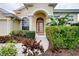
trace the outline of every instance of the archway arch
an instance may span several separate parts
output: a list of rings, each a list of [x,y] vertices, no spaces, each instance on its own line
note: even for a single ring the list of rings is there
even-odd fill
[[[45,27],[46,21],[48,17],[47,13],[43,10],[40,10],[36,11],[33,15],[33,24],[35,28],[37,34],[41,34],[40,35],[45,33]]]
[[[30,14],[33,15],[37,12],[40,11],[44,12],[48,17],[49,12],[45,9],[41,8],[38,8],[34,10],[32,10],[34,11]]]

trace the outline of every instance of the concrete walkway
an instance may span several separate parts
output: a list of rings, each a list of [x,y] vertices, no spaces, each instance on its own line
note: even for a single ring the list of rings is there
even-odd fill
[[[40,40],[42,41],[41,44],[43,47],[45,52],[48,48],[49,47],[49,43],[45,35],[36,35],[36,39],[38,43]]]

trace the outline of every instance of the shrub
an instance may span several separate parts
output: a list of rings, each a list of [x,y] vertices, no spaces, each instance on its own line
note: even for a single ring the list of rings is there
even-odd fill
[[[13,39],[11,39],[6,42],[8,43],[17,43],[17,41]]]
[[[30,39],[34,39],[35,37],[35,32],[33,31],[21,30],[16,30],[18,31],[13,31],[9,34],[12,36],[20,36],[25,37]]]
[[[78,46],[79,42],[79,27],[77,26],[51,26],[46,28],[46,33],[47,37],[52,44],[54,48],[66,48],[70,49],[73,48],[77,48],[79,45]]]
[[[25,33],[25,37],[31,39],[35,39],[35,32],[33,31],[28,31]]]
[[[2,47],[1,46],[0,52],[0,56],[15,56],[17,54],[17,50],[14,44],[12,43],[8,43],[6,46]]]

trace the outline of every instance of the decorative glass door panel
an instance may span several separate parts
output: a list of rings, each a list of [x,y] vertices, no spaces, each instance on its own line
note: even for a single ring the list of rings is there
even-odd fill
[[[44,34],[44,23],[43,19],[37,19],[36,30],[38,34]]]
[[[43,33],[43,23],[39,23],[38,27],[38,31],[39,33]]]

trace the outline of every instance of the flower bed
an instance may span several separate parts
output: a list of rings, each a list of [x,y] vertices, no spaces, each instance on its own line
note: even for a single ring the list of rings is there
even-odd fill
[[[37,42],[35,39],[30,40],[30,39],[24,37],[21,37],[21,36],[2,36],[0,37],[0,42],[1,44],[0,44],[1,47],[2,45],[6,45],[7,43],[14,43],[18,50],[18,52],[17,52],[18,54],[17,55],[27,55],[27,56],[35,56],[35,55],[39,55],[42,54],[44,52],[44,49],[43,49],[42,45],[40,45],[41,41]],[[8,46],[7,47],[2,47],[2,48],[0,47],[1,48],[1,56],[4,56],[5,55],[5,56],[14,56],[15,54],[13,53],[13,54],[10,54],[10,52],[12,51],[13,52],[12,50],[16,48],[12,48],[10,49]],[[7,51],[7,49],[11,51]],[[2,52],[5,51],[5,53]],[[14,51],[15,53],[16,51]],[[20,51],[23,50],[23,51]],[[23,48],[24,47],[24,48]],[[5,48],[5,49],[4,48]],[[7,51],[7,52],[6,52]],[[9,54],[10,54],[10,55]]]
[[[14,37],[10,36],[0,36],[0,43],[5,43],[11,41],[13,42],[14,41]]]

